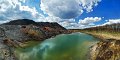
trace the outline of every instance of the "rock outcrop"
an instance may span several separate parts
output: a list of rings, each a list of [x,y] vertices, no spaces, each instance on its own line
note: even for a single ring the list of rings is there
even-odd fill
[[[111,40],[113,39],[110,40],[102,41],[91,47],[90,52],[90,60],[120,60],[120,40]]]
[[[49,37],[47,38],[63,33],[67,33],[68,31],[63,27],[57,23],[53,22],[55,23],[43,22],[35,22],[31,20],[27,19],[17,19],[19,20],[14,20],[7,23],[5,23],[1,25],[0,24],[1,30],[0,28],[0,33],[2,33],[0,36],[2,36],[3,32],[2,32],[4,29],[4,33],[7,37],[8,38],[12,39],[13,40],[21,41],[25,40],[23,41],[30,40],[44,40],[42,39]]]

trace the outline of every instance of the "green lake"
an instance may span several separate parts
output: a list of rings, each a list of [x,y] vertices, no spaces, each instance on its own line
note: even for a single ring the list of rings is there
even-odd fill
[[[34,44],[34,46],[30,46],[25,48],[20,48],[16,49],[16,54],[18,59],[19,57],[19,60],[86,60],[88,59],[89,49],[90,47],[99,41],[100,40],[90,35],[82,33],[73,33],[71,34],[65,34],[57,35],[56,37],[44,40],[44,41],[38,44],[39,43]]]

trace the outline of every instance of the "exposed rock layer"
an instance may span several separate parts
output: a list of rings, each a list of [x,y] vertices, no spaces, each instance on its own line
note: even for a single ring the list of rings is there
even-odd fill
[[[104,40],[106,41],[102,41],[91,47],[90,52],[91,50],[90,55],[90,60],[120,60],[120,40]]]

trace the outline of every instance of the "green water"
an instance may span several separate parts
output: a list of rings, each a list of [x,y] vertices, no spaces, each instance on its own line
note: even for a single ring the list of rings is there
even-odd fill
[[[39,44],[37,44],[34,46],[29,47],[25,48],[20,48],[16,49],[16,54],[19,59],[20,60],[87,60],[88,56],[87,57],[89,50],[90,46],[91,46],[97,42],[98,42],[98,39],[92,36],[82,33],[74,33],[70,34],[62,34],[57,36],[53,38],[48,39]]]

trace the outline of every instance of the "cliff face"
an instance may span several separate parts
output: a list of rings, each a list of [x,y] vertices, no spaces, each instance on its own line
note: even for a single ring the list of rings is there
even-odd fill
[[[90,60],[119,60],[120,58],[120,40],[109,40],[105,41],[102,41],[91,47],[90,52]]]
[[[15,58],[14,49],[14,48],[18,47],[22,47],[23,44],[27,41],[41,41],[56,35],[64,33],[67,33],[68,31],[57,23],[47,23],[49,22],[45,23],[47,22],[41,23],[43,22],[39,23],[41,22],[38,23],[31,20],[25,19],[20,19],[18,20],[10,21],[10,22],[2,24],[1,26],[0,24],[0,60],[17,60],[17,58]]]

